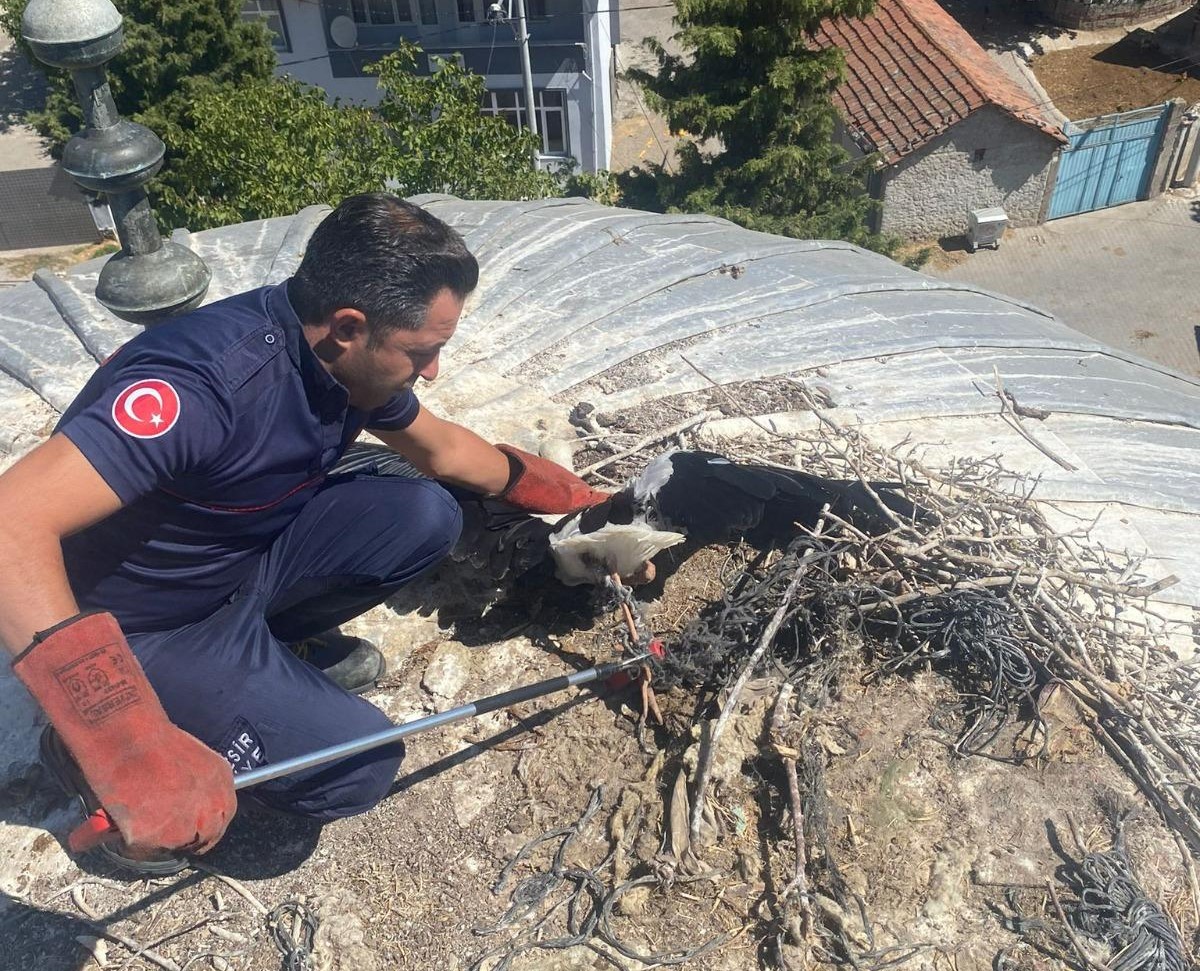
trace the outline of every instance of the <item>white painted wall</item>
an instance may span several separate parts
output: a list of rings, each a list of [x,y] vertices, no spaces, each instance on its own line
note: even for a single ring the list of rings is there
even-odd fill
[[[987,105],[887,171],[884,181],[881,231],[909,238],[934,238],[966,232],[968,210],[1001,205],[1007,211],[1011,225],[1037,225],[1047,187],[1047,177],[1060,145],[1041,131],[1017,121],[999,109]],[[984,149],[984,159],[975,161],[975,151]]]

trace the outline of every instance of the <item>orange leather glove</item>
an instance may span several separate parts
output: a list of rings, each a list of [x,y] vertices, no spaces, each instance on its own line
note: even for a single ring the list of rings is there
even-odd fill
[[[509,482],[498,497],[518,508],[529,512],[547,514],[566,514],[601,503],[611,497],[609,493],[595,490],[572,472],[553,462],[506,444],[495,446],[508,457],[510,468]]]
[[[113,616],[108,613],[80,614],[35,635],[33,643],[14,659],[13,669],[49,717],[133,858],[167,851],[204,853],[218,842],[237,809],[231,767],[222,757],[171,723]],[[73,848],[82,849],[104,840],[94,823],[85,823],[70,837]]]

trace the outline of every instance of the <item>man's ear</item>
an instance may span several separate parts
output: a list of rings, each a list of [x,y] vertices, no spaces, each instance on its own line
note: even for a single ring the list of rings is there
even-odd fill
[[[327,318],[329,329],[329,339],[334,343],[340,346],[345,347],[366,339],[368,335],[368,325],[364,314],[359,310],[352,308],[341,308],[331,312]]]

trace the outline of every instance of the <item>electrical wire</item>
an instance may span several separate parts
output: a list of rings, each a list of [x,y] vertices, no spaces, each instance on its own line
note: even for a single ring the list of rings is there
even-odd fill
[[[496,34],[498,27],[496,20],[492,20],[492,30],[487,63],[484,74],[485,78],[490,75],[492,60],[495,48]]]
[[[631,82],[636,102],[662,153],[664,167],[668,172],[672,172],[672,165],[669,153],[658,133],[653,121],[650,117],[641,98],[636,82]],[[613,50],[614,63],[620,73],[623,70],[615,44]]]

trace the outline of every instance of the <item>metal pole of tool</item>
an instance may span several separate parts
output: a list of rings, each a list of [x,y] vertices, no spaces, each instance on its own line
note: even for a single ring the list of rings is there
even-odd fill
[[[500,709],[534,698],[608,678],[620,671],[646,662],[652,656],[647,652],[612,663],[557,677],[497,694],[442,712],[417,719],[353,740],[234,775],[234,788],[240,790],[271,780],[374,749],[441,726]]]

